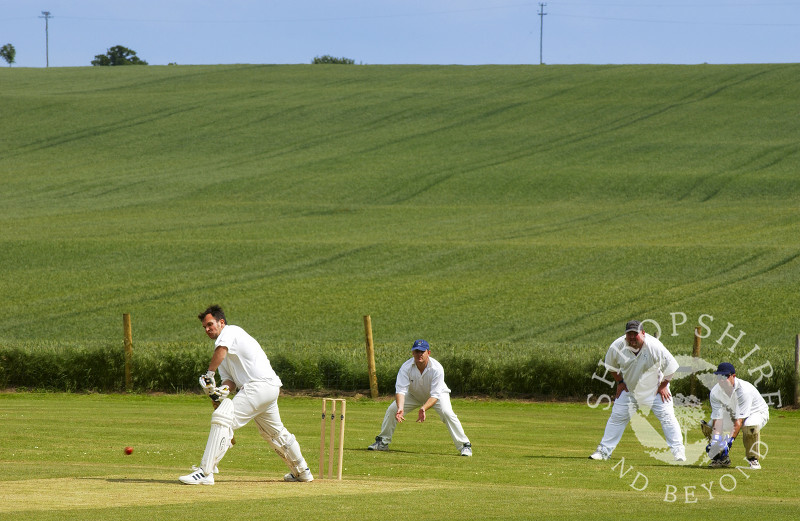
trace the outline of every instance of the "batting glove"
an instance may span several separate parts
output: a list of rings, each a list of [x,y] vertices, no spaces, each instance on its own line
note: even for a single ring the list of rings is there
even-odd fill
[[[228,384],[223,386],[214,388],[208,396],[215,402],[219,402],[224,399],[229,395],[230,391]]]
[[[230,393],[230,389],[228,385],[224,385],[215,389],[215,393],[219,396],[219,400],[221,400],[227,398]]]
[[[214,392],[215,388],[215,380],[213,372],[209,371],[199,377],[199,384],[206,394],[210,396]]]

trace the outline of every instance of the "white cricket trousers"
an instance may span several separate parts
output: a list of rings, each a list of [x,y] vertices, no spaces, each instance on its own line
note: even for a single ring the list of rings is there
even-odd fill
[[[285,429],[281,420],[277,402],[281,388],[265,382],[256,381],[244,385],[232,398],[234,406],[234,424],[232,428],[236,430],[253,420],[262,434],[267,433],[270,438],[277,438]]]
[[[769,413],[767,412],[763,413],[757,412],[752,414],[744,420],[743,426],[757,426],[761,431],[767,423],[769,419]]]
[[[753,413],[744,420],[743,426],[757,426],[759,430],[763,429],[769,420],[769,415],[768,411],[764,412],[757,412]],[[726,415],[725,421],[735,422],[736,418],[732,415]],[[714,420],[715,421],[712,417],[709,422],[713,424]]]
[[[442,422],[446,425],[456,449],[460,450],[465,443],[470,443],[458,418],[452,408],[449,394],[442,394],[432,408],[437,412]],[[381,431],[379,435],[384,443],[390,443],[397,425],[396,414],[398,409],[396,401],[393,401],[387,409],[382,425]],[[427,401],[428,397],[422,400],[410,394],[405,395],[404,409],[406,420],[409,421],[409,412],[416,410]]]
[[[623,391],[614,403],[611,414],[607,422],[603,438],[596,449],[609,458],[620,441],[627,425],[631,419],[631,415],[642,408],[635,402],[628,391]],[[685,455],[685,449],[680,425],[675,415],[673,401],[662,402],[661,395],[654,393],[651,403],[646,404],[660,422],[668,446],[673,456]]]
[[[254,381],[246,384],[239,390],[233,398],[234,410],[234,421],[231,429],[236,430],[245,425],[251,420],[255,423],[261,436],[283,457],[286,448],[295,445],[295,437],[287,430],[282,422],[277,401],[280,393],[280,387],[261,381]],[[302,459],[298,445],[297,447],[297,456]]]

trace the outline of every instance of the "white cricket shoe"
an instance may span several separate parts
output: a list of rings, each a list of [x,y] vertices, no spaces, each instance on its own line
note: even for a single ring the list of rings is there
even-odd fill
[[[179,477],[179,479],[182,483],[190,485],[214,485],[214,479],[213,474],[206,475],[201,468],[193,466],[192,468],[193,472],[189,474]]]
[[[762,468],[758,459],[750,459],[749,462],[749,468],[752,470],[759,470]]]
[[[607,460],[610,458],[601,452],[601,451],[597,450],[589,456],[589,459],[596,460]]]
[[[292,473],[288,473],[284,475],[284,481],[289,482],[309,482],[313,481],[313,476],[311,473],[309,468],[306,468],[303,472],[296,476]]]
[[[465,443],[460,450],[460,455],[466,457],[470,457],[472,456],[472,452],[471,445],[470,443]]]
[[[375,442],[367,447],[368,450],[375,451],[388,451],[388,444],[384,442],[380,436],[376,436]]]
[[[686,460],[686,456],[684,451],[681,451],[674,455],[674,460],[677,462],[685,462]]]

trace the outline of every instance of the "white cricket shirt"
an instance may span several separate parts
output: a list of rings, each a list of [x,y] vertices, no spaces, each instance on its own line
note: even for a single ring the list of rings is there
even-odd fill
[[[768,405],[755,386],[748,382],[735,377],[735,384],[733,390],[730,396],[718,383],[712,389],[710,395],[710,402],[712,409],[711,420],[723,419],[725,412],[733,419],[745,419],[755,413],[761,413],[768,417]]]
[[[417,367],[416,368],[413,357],[402,365],[398,373],[396,381],[396,393],[405,395],[407,394],[412,396],[420,402],[426,401],[430,396],[438,399],[441,395],[450,393],[450,389],[446,385],[444,379],[444,370],[440,363],[433,358],[429,357],[427,366],[421,374]]]
[[[678,370],[679,364],[663,344],[658,339],[646,333],[643,345],[637,354],[628,344],[624,335],[613,342],[606,354],[605,363],[617,372],[621,373],[628,389],[635,399],[644,399],[653,397],[657,391],[658,386],[665,376],[670,376]]]
[[[258,342],[240,327],[233,325],[225,325],[215,342],[215,347],[225,346],[228,352],[218,369],[220,373],[221,381],[232,380],[238,389],[253,381],[265,381],[277,386],[281,386],[282,382],[272,368],[268,358]]]

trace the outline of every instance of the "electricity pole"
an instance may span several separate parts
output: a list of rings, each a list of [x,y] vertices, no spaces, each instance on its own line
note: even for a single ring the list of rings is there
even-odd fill
[[[39,16],[39,18],[44,18],[46,25],[46,66],[49,67],[49,26],[48,22],[51,17],[51,13],[48,11],[42,11],[43,16]]]
[[[538,14],[540,17],[540,65],[544,64],[543,63],[542,57],[543,35],[543,16],[548,14],[544,12],[544,7],[548,4],[544,3],[539,3],[540,9]]]

